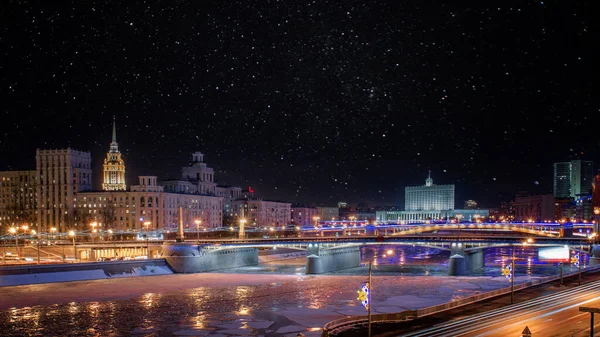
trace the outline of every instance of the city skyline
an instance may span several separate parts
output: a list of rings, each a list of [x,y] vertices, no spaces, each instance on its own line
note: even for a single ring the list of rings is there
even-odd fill
[[[444,4],[350,4],[347,9],[330,4],[309,6],[253,3],[209,4],[99,4],[53,5],[13,2],[1,8],[4,21],[1,59],[3,114],[0,171],[32,168],[34,149],[70,148],[92,152],[93,171],[101,172],[101,162],[110,142],[110,123],[116,115],[120,148],[128,168],[127,183],[132,184],[138,175],[176,176],[193,151],[205,152],[221,183],[252,188],[265,197],[302,203],[315,202],[332,206],[341,200],[356,204],[361,201],[375,205],[403,205],[403,187],[421,183],[430,169],[436,183],[457,185],[456,203],[473,198],[482,207],[494,207],[513,198],[519,189],[541,194],[552,191],[553,163],[580,158],[598,162],[597,141],[581,136],[594,133],[598,113],[592,97],[592,59],[585,6],[535,2],[529,2],[518,7],[494,8],[475,2],[461,7]],[[325,22],[318,18],[323,13],[336,19]],[[93,175],[95,187],[100,176]]]
[[[251,0],[215,1],[47,1],[11,0],[0,3],[0,329],[2,336],[41,335],[274,336],[541,336],[594,335],[594,313],[600,312],[600,167],[599,108],[595,93],[593,10],[590,2],[533,0],[513,3],[378,0],[316,1]]]

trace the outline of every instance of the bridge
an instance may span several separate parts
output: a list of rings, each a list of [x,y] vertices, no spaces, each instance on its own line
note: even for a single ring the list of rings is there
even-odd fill
[[[379,245],[394,245],[433,248],[450,252],[449,271],[450,275],[463,275],[484,268],[484,250],[489,248],[512,247],[524,245],[531,247],[547,247],[566,246],[570,249],[588,252],[590,242],[587,238],[573,237],[568,238],[552,236],[536,237],[534,241],[531,236],[514,235],[508,236],[465,233],[461,238],[454,234],[420,233],[407,231],[400,235],[382,236],[325,237],[268,239],[216,240],[205,240],[198,243],[206,249],[263,248],[282,248],[306,250],[308,254],[306,268],[306,273],[315,274],[346,268],[360,266],[360,246]]]
[[[522,227],[518,228],[508,224],[436,224],[414,227],[402,227],[385,235],[385,229],[375,227],[371,234],[332,236],[304,236],[300,235],[278,238],[216,239],[187,240],[179,244],[179,248],[175,249],[172,240],[108,241],[97,243],[82,242],[75,245],[65,244],[38,247],[34,245],[20,246],[21,252],[26,251],[33,257],[39,252],[40,256],[58,258],[64,256],[83,261],[94,261],[98,259],[119,257],[124,258],[146,258],[161,257],[191,261],[190,257],[226,255],[230,258],[219,257],[221,264],[232,267],[241,266],[235,257],[237,252],[245,256],[242,261],[258,264],[258,248],[288,248],[307,252],[306,272],[310,274],[324,273],[360,265],[360,247],[374,245],[391,245],[424,247],[450,251],[449,273],[453,275],[464,275],[484,267],[484,250],[490,248],[513,247],[525,244],[534,247],[567,246],[571,249],[590,251],[590,237],[549,235],[547,230]],[[181,269],[193,273],[196,267],[187,265]],[[526,239],[534,239],[531,243]]]

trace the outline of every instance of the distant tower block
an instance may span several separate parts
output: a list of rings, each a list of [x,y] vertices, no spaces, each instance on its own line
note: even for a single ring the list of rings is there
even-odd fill
[[[126,191],[125,176],[125,167],[124,162],[118,149],[118,144],[116,140],[116,122],[113,120],[112,142],[110,144],[110,149],[104,161],[103,168],[103,180],[102,189],[105,191]]]

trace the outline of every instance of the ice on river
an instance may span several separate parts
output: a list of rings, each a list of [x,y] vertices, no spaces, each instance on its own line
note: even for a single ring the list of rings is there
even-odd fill
[[[108,336],[136,335],[155,336],[295,336],[300,332],[307,336],[320,336],[322,326],[329,321],[349,315],[364,315],[365,311],[357,300],[356,292],[366,279],[364,275],[327,275],[309,276],[305,275],[208,273],[204,274],[180,274],[149,277],[112,279],[4,287],[0,288],[0,331],[6,336],[35,335],[63,336],[67,335]],[[380,313],[425,307],[508,286],[504,277],[396,276],[376,276],[373,280],[373,313]]]

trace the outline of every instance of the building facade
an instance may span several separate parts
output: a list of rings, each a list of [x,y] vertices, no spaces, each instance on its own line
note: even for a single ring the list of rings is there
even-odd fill
[[[599,174],[594,177],[593,189],[592,192],[592,203],[595,210],[594,214],[599,215],[600,215],[600,174]]]
[[[130,191],[106,191],[82,192],[77,194],[77,208],[87,215],[88,222],[97,222],[99,227],[104,229],[141,231],[146,230],[176,230],[178,222],[179,206],[183,208],[184,228],[196,228],[195,220],[200,220],[199,228],[213,228],[220,227],[222,222],[222,198],[214,196],[164,192],[163,187],[157,184],[157,176],[139,176],[139,185],[132,185]]]
[[[125,165],[121,155],[118,149],[118,144],[116,140],[116,122],[113,120],[112,142],[110,144],[110,149],[103,163],[103,177],[102,190],[107,191],[126,191],[125,172]]]
[[[202,228],[213,228],[222,226],[224,204],[223,200],[231,201],[240,197],[242,188],[229,186],[216,187],[213,181],[212,169],[205,166],[202,153],[194,153],[194,163],[182,170],[184,176],[191,180],[180,180],[159,185],[156,176],[140,176],[138,185],[133,185],[129,191],[126,190],[124,161],[119,152],[116,140],[116,127],[113,121],[113,138],[103,166],[102,191],[92,191],[91,153],[69,149],[45,150],[37,149],[36,154],[36,170],[0,172],[0,225],[12,226],[28,223],[39,232],[49,232],[52,227],[58,232],[65,232],[72,229],[79,231],[89,230],[90,223],[96,222],[101,229],[128,230],[144,230],[144,223],[148,223],[148,229],[175,229],[178,221],[178,208],[182,205],[185,227],[196,226],[195,221],[200,220]],[[289,223],[289,209],[286,215]],[[275,221],[285,221],[276,217]]]
[[[555,200],[553,194],[546,194],[542,195],[532,195],[534,196],[517,195],[515,199],[515,220],[524,222],[531,221],[537,222],[550,221],[554,221],[555,211]]]
[[[32,228],[37,221],[37,172],[33,170],[25,171],[6,171],[0,172],[0,233],[6,233],[9,227],[14,227],[21,226],[25,224]]]
[[[308,226],[315,225],[316,222],[320,220],[327,220],[325,219],[321,219],[318,214],[318,209],[313,207],[292,206],[290,210],[290,223],[297,226]]]
[[[242,190],[240,187],[220,185],[217,185],[215,190],[216,192],[216,196],[223,198],[223,215],[226,215],[232,218],[233,214],[233,204],[232,206],[233,201],[242,198]]]
[[[453,220],[458,221],[473,222],[477,220],[483,220],[489,217],[489,210],[455,209],[453,210],[431,211],[376,211],[376,221],[383,223],[399,223],[403,224],[424,223],[431,221],[441,221],[443,220],[449,222]]]
[[[39,232],[46,232],[55,227],[59,232],[63,232],[78,225],[78,220],[75,212],[74,201],[78,192],[92,190],[91,153],[69,149],[45,150],[36,150],[37,191],[37,226]]]
[[[317,207],[317,216],[323,221],[335,221],[339,220],[339,208],[337,207]]]
[[[591,189],[594,177],[593,165],[592,161],[573,160],[569,162],[564,162],[554,163],[554,170],[553,193],[556,198],[571,198],[576,199],[580,195],[588,195]]]
[[[423,186],[419,186],[405,187],[405,211],[432,211],[451,210],[455,208],[455,185],[434,185],[430,175],[426,180],[426,184]]]
[[[251,227],[277,227],[289,225],[291,222],[291,203],[287,203],[278,201],[273,201],[257,199],[239,199],[234,201],[233,202],[233,215],[240,219],[246,219],[246,226]]]
[[[213,168],[208,167],[204,160],[204,154],[200,152],[194,152],[192,155],[192,160],[189,165],[181,169],[181,178],[177,179],[169,179],[160,181],[159,184],[164,187],[164,192],[175,193],[192,194],[212,196],[216,196],[222,198],[223,202],[223,213],[232,216],[232,201],[242,197],[242,188],[233,186],[217,185],[214,180],[214,172]]]

